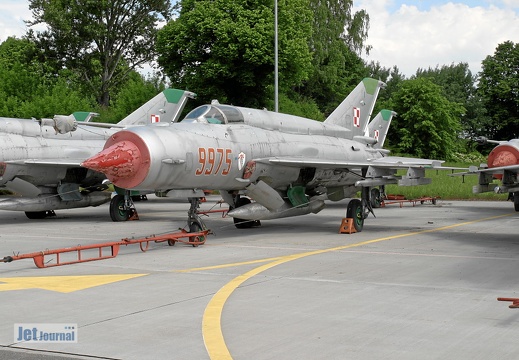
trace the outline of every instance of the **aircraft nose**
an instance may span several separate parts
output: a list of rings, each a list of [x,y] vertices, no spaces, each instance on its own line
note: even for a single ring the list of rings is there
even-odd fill
[[[100,172],[104,173],[111,182],[119,187],[129,189],[137,187],[147,175],[149,168],[149,155],[147,149],[142,149],[142,145],[137,141],[132,141],[124,138],[124,134],[120,134],[121,136],[113,137],[114,140],[121,138],[117,141],[107,143],[104,150],[92,157],[84,161],[81,166]]]
[[[513,145],[507,144],[501,144],[494,148],[490,153],[488,157],[487,163],[489,167],[498,167],[503,166],[514,165],[519,164],[519,148]]]

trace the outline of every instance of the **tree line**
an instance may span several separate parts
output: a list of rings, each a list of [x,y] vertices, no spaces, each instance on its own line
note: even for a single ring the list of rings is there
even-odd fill
[[[274,16],[272,0],[181,0],[172,6],[169,0],[124,1],[120,0],[63,0],[57,1],[29,0],[33,20],[27,22],[29,29],[22,38],[9,38],[0,44],[0,116],[29,118],[49,117],[81,110],[99,112],[101,121],[117,122],[167,86],[194,91],[199,97],[187,105],[193,107],[213,99],[240,106],[274,108]],[[353,0],[278,0],[279,86],[279,111],[322,121],[364,77],[372,77],[385,81],[388,87],[380,92],[375,111],[390,109],[398,113],[388,134],[387,147],[399,154],[459,161],[471,161],[466,154],[489,151],[476,146],[472,139],[482,135],[499,141],[519,137],[519,44],[507,41],[496,45],[495,53],[482,60],[482,72],[473,75],[466,63],[439,65],[435,68],[419,69],[407,79],[396,66],[385,68],[374,62],[366,63],[360,56],[372,50],[366,44],[369,32],[369,15],[364,10],[353,12]],[[139,67],[155,61],[155,70],[145,77],[138,74]],[[38,24],[46,26],[44,31],[34,31],[31,27]]]

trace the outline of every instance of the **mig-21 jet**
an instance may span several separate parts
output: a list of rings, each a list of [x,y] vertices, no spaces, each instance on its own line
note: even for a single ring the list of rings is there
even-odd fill
[[[111,200],[111,191],[104,191],[108,187],[102,182],[107,180],[104,174],[81,167],[80,163],[102,150],[107,139],[121,129],[136,126],[142,126],[150,122],[177,121],[188,98],[196,96],[192,93],[174,89],[166,89],[117,124],[98,123],[91,121],[78,121],[72,116],[56,116],[52,119],[30,119],[0,118],[0,187],[11,191],[21,196],[10,197],[0,201],[0,210],[24,211],[28,218],[42,218],[54,214],[54,210],[75,208],[100,205]]]
[[[479,168],[475,166],[469,168],[469,173],[478,175],[478,185],[473,186],[473,193],[480,193],[493,191],[497,193],[509,193],[508,199],[513,201],[515,211],[519,211],[519,139],[512,139],[508,141],[500,141],[490,140],[485,137],[479,137],[475,140],[480,144],[491,143],[498,145],[488,154],[487,163]],[[501,180],[501,185],[492,182],[496,179]]]
[[[361,231],[366,217],[373,210],[370,201],[372,188],[386,184],[417,185],[431,183],[425,176],[425,168],[444,168],[438,160],[387,156],[387,151],[375,147],[377,140],[365,134],[379,91],[386,84],[374,79],[363,79],[338,107],[322,122],[296,116],[263,110],[220,104],[216,102],[195,108],[181,122],[156,124],[119,131],[108,140],[103,151],[82,163],[84,167],[106,174],[110,181],[121,188],[140,190],[152,189],[194,192],[201,189],[218,190],[223,199],[230,207],[228,215],[234,218],[235,227],[242,228],[258,225],[260,220],[273,219],[320,212],[325,206],[325,201],[337,201],[347,198],[353,198],[347,205],[347,217],[353,219],[355,231]],[[196,232],[205,227],[195,212],[200,203],[193,199],[188,214],[189,231]],[[398,169],[406,169],[405,175],[396,175]],[[360,190],[362,199],[355,198]]]

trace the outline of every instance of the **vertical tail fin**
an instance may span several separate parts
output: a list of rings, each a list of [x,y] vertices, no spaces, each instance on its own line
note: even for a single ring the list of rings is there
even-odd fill
[[[374,119],[369,122],[368,127],[368,132],[367,136],[377,139],[377,143],[374,145],[374,148],[381,149],[385,141],[392,118],[397,115],[394,111],[384,109],[380,111]]]
[[[155,122],[174,122],[178,121],[180,115],[186,103],[188,98],[195,98],[196,94],[188,91],[173,89],[166,89],[160,93],[119,122],[118,125],[144,125]]]
[[[354,89],[330,115],[323,123],[337,125],[350,129],[353,136],[361,136],[365,134],[368,122],[371,116],[380,89],[386,85],[381,81],[370,78],[365,78]]]

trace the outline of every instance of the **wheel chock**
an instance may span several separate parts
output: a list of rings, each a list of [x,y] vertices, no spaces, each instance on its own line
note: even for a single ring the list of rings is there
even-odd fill
[[[346,233],[350,234],[358,232],[357,231],[355,228],[354,223],[354,219],[352,218],[343,218],[342,221],[339,231],[339,233]]]
[[[131,209],[131,213],[128,219],[128,220],[132,221],[135,220],[139,220],[139,217],[137,212],[136,209]]]

